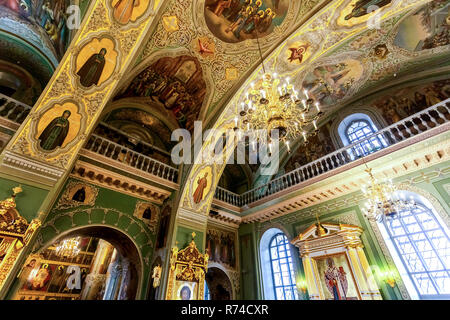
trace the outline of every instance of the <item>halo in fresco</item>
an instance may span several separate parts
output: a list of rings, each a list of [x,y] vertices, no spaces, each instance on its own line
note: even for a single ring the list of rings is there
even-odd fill
[[[205,0],[204,14],[207,26],[216,37],[225,42],[230,43],[235,43],[249,39],[261,38],[273,32],[276,26],[280,26],[283,22],[287,14],[289,7],[289,0]]]

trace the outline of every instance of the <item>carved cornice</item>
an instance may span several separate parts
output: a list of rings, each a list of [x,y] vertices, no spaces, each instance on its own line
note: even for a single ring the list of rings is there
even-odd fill
[[[45,185],[52,186],[56,183],[58,179],[62,177],[64,173],[64,170],[55,167],[51,165],[46,164],[36,160],[28,158],[16,153],[5,151],[3,154],[3,161],[0,168],[2,169],[2,171],[18,177],[25,177],[30,180],[41,183]]]
[[[166,190],[130,178],[110,171],[82,161],[77,161],[72,171],[71,176],[108,189],[116,191],[160,205],[171,195],[171,191]]]

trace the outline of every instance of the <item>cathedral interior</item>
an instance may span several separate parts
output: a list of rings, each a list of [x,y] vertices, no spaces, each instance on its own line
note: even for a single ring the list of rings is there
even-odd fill
[[[450,27],[450,0],[97,0],[0,0],[0,300],[450,300]]]

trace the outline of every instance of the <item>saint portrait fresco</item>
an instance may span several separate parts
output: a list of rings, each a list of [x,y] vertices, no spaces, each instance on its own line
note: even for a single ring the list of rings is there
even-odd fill
[[[322,105],[329,105],[335,103],[346,96],[349,90],[363,75],[363,67],[361,63],[354,59],[348,59],[336,64],[329,64],[317,67],[304,78],[303,86],[312,97]]]
[[[54,150],[57,147],[61,147],[68,134],[70,125],[68,118],[70,117],[71,113],[69,110],[65,110],[62,115],[62,116],[54,118],[47,126],[41,134],[38,139],[39,139],[41,148],[48,151]]]
[[[208,173],[209,172],[205,172],[203,176],[198,178],[197,182],[197,186],[193,194],[193,197],[194,203],[198,204],[199,203],[203,200],[204,196],[204,192],[208,184],[208,179],[207,181]]]
[[[120,98],[137,96],[144,97],[150,97],[156,103],[160,105],[171,113],[181,127],[189,130],[193,130],[193,124],[198,118],[204,100],[206,95],[206,83],[203,77],[202,70],[200,64],[196,58],[189,56],[182,56],[174,58],[168,57],[161,58],[146,69],[137,76],[123,94]]]
[[[99,86],[106,81],[110,77],[114,70],[116,65],[117,52],[114,49],[114,42],[108,38],[101,39],[94,39],[83,47],[80,51],[76,59],[76,74],[82,87],[88,88],[95,86]]]
[[[398,32],[394,40],[395,45],[409,51],[418,51],[435,48],[448,45],[450,44],[450,2],[447,0],[438,0],[429,2],[418,11],[404,19],[400,24],[398,28]]]
[[[402,119],[419,112],[440,102],[449,98],[450,96],[450,80],[441,80],[425,85],[403,88],[387,96],[380,97],[372,102],[371,105],[378,109],[382,114],[388,124],[394,124]]]
[[[150,203],[149,203],[138,201],[134,212],[133,215],[138,218],[145,222],[148,225],[149,229],[155,232],[159,218],[159,209],[155,206]]]
[[[352,274],[344,253],[340,255],[332,256],[316,259],[315,258],[321,286],[326,300],[358,300],[359,296],[354,282]]]
[[[281,25],[285,18],[289,7],[289,0],[206,0],[204,13],[206,22],[209,28],[213,34],[224,42],[233,43],[239,42],[248,39],[252,39],[265,36],[273,32],[275,27]]]
[[[146,0],[112,0],[111,3],[113,10],[113,16],[116,21],[122,24],[126,24],[130,22],[135,22],[138,18],[144,14],[148,7],[150,1]]]
[[[56,104],[50,109],[42,115],[38,122],[36,139],[38,140],[38,144],[41,149],[48,152],[52,152],[58,148],[64,148],[69,143],[75,139],[80,130],[80,124],[81,116],[78,112],[78,107],[73,103],[67,102],[61,105]]]
[[[60,199],[58,201],[55,208],[60,209],[65,209],[75,207],[82,205],[94,205],[98,194],[98,190],[96,187],[74,180],[68,183],[64,192]]]

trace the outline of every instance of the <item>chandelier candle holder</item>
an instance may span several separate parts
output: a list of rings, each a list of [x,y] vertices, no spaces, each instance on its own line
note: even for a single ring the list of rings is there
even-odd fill
[[[308,132],[311,131],[316,135],[318,131],[317,122],[322,113],[319,103],[310,98],[306,90],[301,91],[303,95],[301,99],[299,93],[291,83],[289,78],[281,79],[275,74],[264,73],[259,86],[251,82],[250,89],[245,96],[245,100],[238,109],[239,117],[235,117],[235,130],[241,129],[247,136],[263,141],[269,141],[269,146],[273,141],[270,135],[273,130],[278,131],[278,138],[279,142],[284,142],[290,153],[290,141],[294,140],[301,135],[307,141]],[[314,130],[310,130],[313,126]],[[239,138],[243,135],[239,134]]]
[[[385,182],[380,183],[374,178],[371,167],[364,170],[370,175],[370,185],[367,186],[363,185],[361,191],[367,199],[366,208],[363,208],[363,213],[369,220],[381,222],[384,219],[393,219],[397,217],[400,211],[410,209],[414,209],[417,205],[412,197],[408,200],[406,200],[405,194],[399,191],[396,186],[392,183],[392,179]]]
[[[72,258],[78,255],[80,251],[79,247],[80,241],[80,237],[75,237],[77,238],[72,238],[63,240],[56,248],[55,251],[56,255],[67,258]]]

